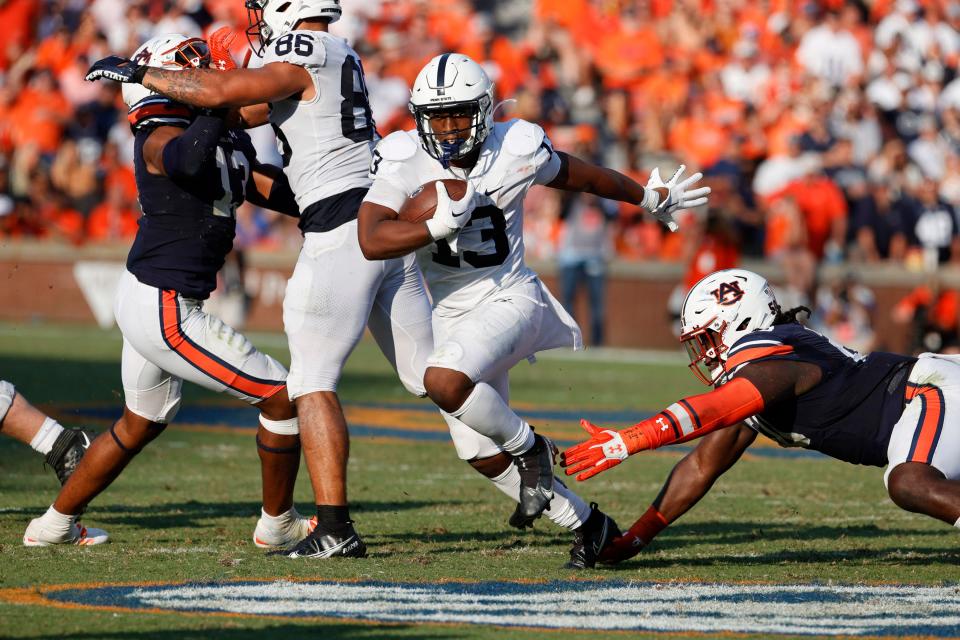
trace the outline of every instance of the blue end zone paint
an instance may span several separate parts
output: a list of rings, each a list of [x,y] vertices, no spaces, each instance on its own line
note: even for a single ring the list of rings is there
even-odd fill
[[[257,414],[255,409],[239,406],[193,405],[180,409],[175,422],[243,428],[254,428],[257,423]],[[449,442],[448,432],[439,430],[434,431],[384,427],[349,421],[350,435],[361,437],[387,437],[422,441]],[[826,458],[821,453],[800,448],[754,447],[748,450],[748,454],[769,458]],[[590,419],[598,423],[609,424],[630,424],[654,415],[635,411],[590,411]],[[555,421],[578,422],[582,415],[577,411],[524,409],[520,411],[523,416],[534,421]],[[379,403],[354,403],[346,408],[377,409],[401,413],[413,411],[417,412],[432,411],[432,404]],[[118,407],[86,407],[66,408],[66,412],[85,418],[113,421],[121,417]],[[555,444],[563,448],[577,444],[574,440],[554,439]],[[668,449],[672,451],[687,452],[693,449],[693,445],[676,445]],[[437,417],[438,428],[442,428],[442,421]]]
[[[46,599],[71,605],[118,607],[133,610],[159,609],[184,612],[282,616],[296,618],[319,617],[359,621],[394,622],[413,624],[422,622],[592,630],[630,630],[679,633],[738,633],[770,635],[927,636],[943,637],[960,635],[960,606],[953,586],[929,587],[886,585],[777,585],[657,582],[611,582],[555,581],[533,584],[511,582],[451,583],[333,582],[241,581],[237,582],[71,588],[43,593]]]

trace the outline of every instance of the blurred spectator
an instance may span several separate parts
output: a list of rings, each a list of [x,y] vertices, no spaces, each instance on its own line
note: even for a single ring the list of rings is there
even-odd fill
[[[858,282],[853,274],[849,273],[821,285],[816,292],[814,309],[809,323],[812,328],[837,343],[851,348],[861,353],[868,353],[875,348],[876,336],[873,327],[873,316],[876,300],[872,291]]]
[[[909,328],[911,352],[915,354],[925,352],[956,353],[960,351],[960,339],[958,339],[958,324],[960,305],[960,294],[954,289],[943,286],[939,277],[935,273],[930,276],[927,284],[919,286],[898,302],[891,313],[895,322]]]
[[[568,198],[561,209],[557,258],[562,304],[574,315],[578,289],[586,288],[590,321],[590,345],[600,345],[604,344],[607,262],[611,253],[612,243],[610,222],[617,217],[616,203],[605,201],[588,194],[577,194]]]
[[[107,198],[93,209],[86,221],[86,237],[89,241],[98,242],[130,242],[136,234],[138,215],[134,210],[126,196],[124,185],[117,182],[107,192]]]
[[[938,265],[954,260],[960,260],[960,234],[958,234],[958,223],[954,209],[940,200],[935,181],[928,178],[923,181],[916,192],[916,199],[905,199],[904,204],[908,212],[909,242],[912,248],[921,253],[923,266],[928,271],[935,270]]]
[[[855,236],[857,254],[860,259],[869,263],[873,263],[884,260],[903,261],[906,255],[909,227],[900,203],[894,199],[892,188],[885,182],[870,182],[869,196],[858,200],[852,215],[852,224]]]

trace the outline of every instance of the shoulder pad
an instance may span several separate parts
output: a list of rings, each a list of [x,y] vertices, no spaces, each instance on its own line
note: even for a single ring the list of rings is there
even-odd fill
[[[508,123],[509,127],[504,138],[503,148],[512,155],[521,157],[530,155],[537,151],[545,138],[545,133],[541,127],[527,121],[518,119]]]
[[[390,134],[381,140],[376,147],[376,151],[384,159],[390,161],[402,161],[410,158],[415,154],[419,146],[417,141],[411,136],[411,132],[401,131],[397,131]]]
[[[279,37],[268,45],[263,58],[263,65],[276,62],[283,62],[309,68],[325,66],[326,58],[326,48],[322,37],[311,31],[293,31]]]

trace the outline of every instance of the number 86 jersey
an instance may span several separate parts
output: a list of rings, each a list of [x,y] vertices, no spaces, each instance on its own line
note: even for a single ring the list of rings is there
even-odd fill
[[[438,241],[418,250],[417,257],[426,278],[435,307],[440,315],[455,315],[472,309],[496,292],[535,279],[537,275],[526,266],[524,259],[523,228],[523,201],[531,185],[551,183],[559,171],[562,162],[540,126],[521,120],[497,123],[484,141],[476,164],[470,171],[452,166],[447,170],[421,147],[416,130],[396,132],[381,140],[376,148],[370,170],[374,182],[364,199],[399,212],[405,200],[425,183],[441,179],[470,180],[475,187],[477,203],[470,220],[460,233],[453,251],[446,239]]]
[[[311,221],[310,205],[355,188],[366,188],[370,182],[368,174],[376,131],[369,102],[361,63],[357,54],[344,40],[323,32],[303,30],[285,33],[270,44],[263,58],[264,67],[272,63],[287,63],[303,67],[310,74],[316,94],[309,100],[303,100],[297,95],[270,103],[269,120],[275,132],[283,166],[301,212],[301,231],[329,231],[321,220]]]

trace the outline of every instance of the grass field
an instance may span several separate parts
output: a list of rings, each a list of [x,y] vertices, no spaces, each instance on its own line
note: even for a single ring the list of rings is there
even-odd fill
[[[396,424],[412,420],[434,440],[378,436],[375,428],[354,439],[350,464],[352,513],[371,551],[366,560],[307,562],[266,557],[249,542],[259,509],[259,471],[252,434],[257,412],[244,408],[250,428],[210,425],[191,418],[235,404],[191,385],[186,391],[181,420],[148,448],[89,510],[85,522],[108,529],[113,542],[94,548],[27,549],[19,544],[26,523],[50,504],[58,485],[37,454],[7,438],[0,438],[0,590],[0,637],[150,638],[381,637],[505,637],[497,625],[379,625],[307,618],[256,617],[57,608],[37,604],[39,594],[52,585],[85,583],[198,582],[272,579],[405,583],[582,581],[585,589],[604,584],[661,581],[796,584],[878,584],[953,585],[960,560],[955,529],[897,509],[886,497],[880,469],[856,467],[818,457],[773,457],[770,443],[761,443],[721,480],[701,505],[664,533],[636,559],[621,566],[576,573],[563,568],[571,536],[543,520],[533,532],[516,532],[505,524],[513,505],[455,456],[452,446],[437,435],[444,427],[426,403],[408,397],[372,343],[364,341],[350,362],[340,391],[351,421],[390,428],[394,403],[410,404]],[[69,425],[87,425],[102,431],[120,408],[119,334],[84,328],[0,325],[0,377],[13,381],[28,398]],[[513,400],[524,411],[540,416],[537,427],[565,442],[581,438],[573,416],[622,412],[640,417],[700,388],[683,365],[550,357],[533,366],[518,365],[512,379]],[[682,451],[646,454],[577,488],[627,527],[647,506]],[[253,341],[283,361],[288,361],[282,336],[256,334]],[[311,511],[309,489],[304,468],[296,498],[303,514]],[[544,630],[512,628],[508,637],[539,638]],[[596,631],[564,630],[564,637],[605,637]]]

